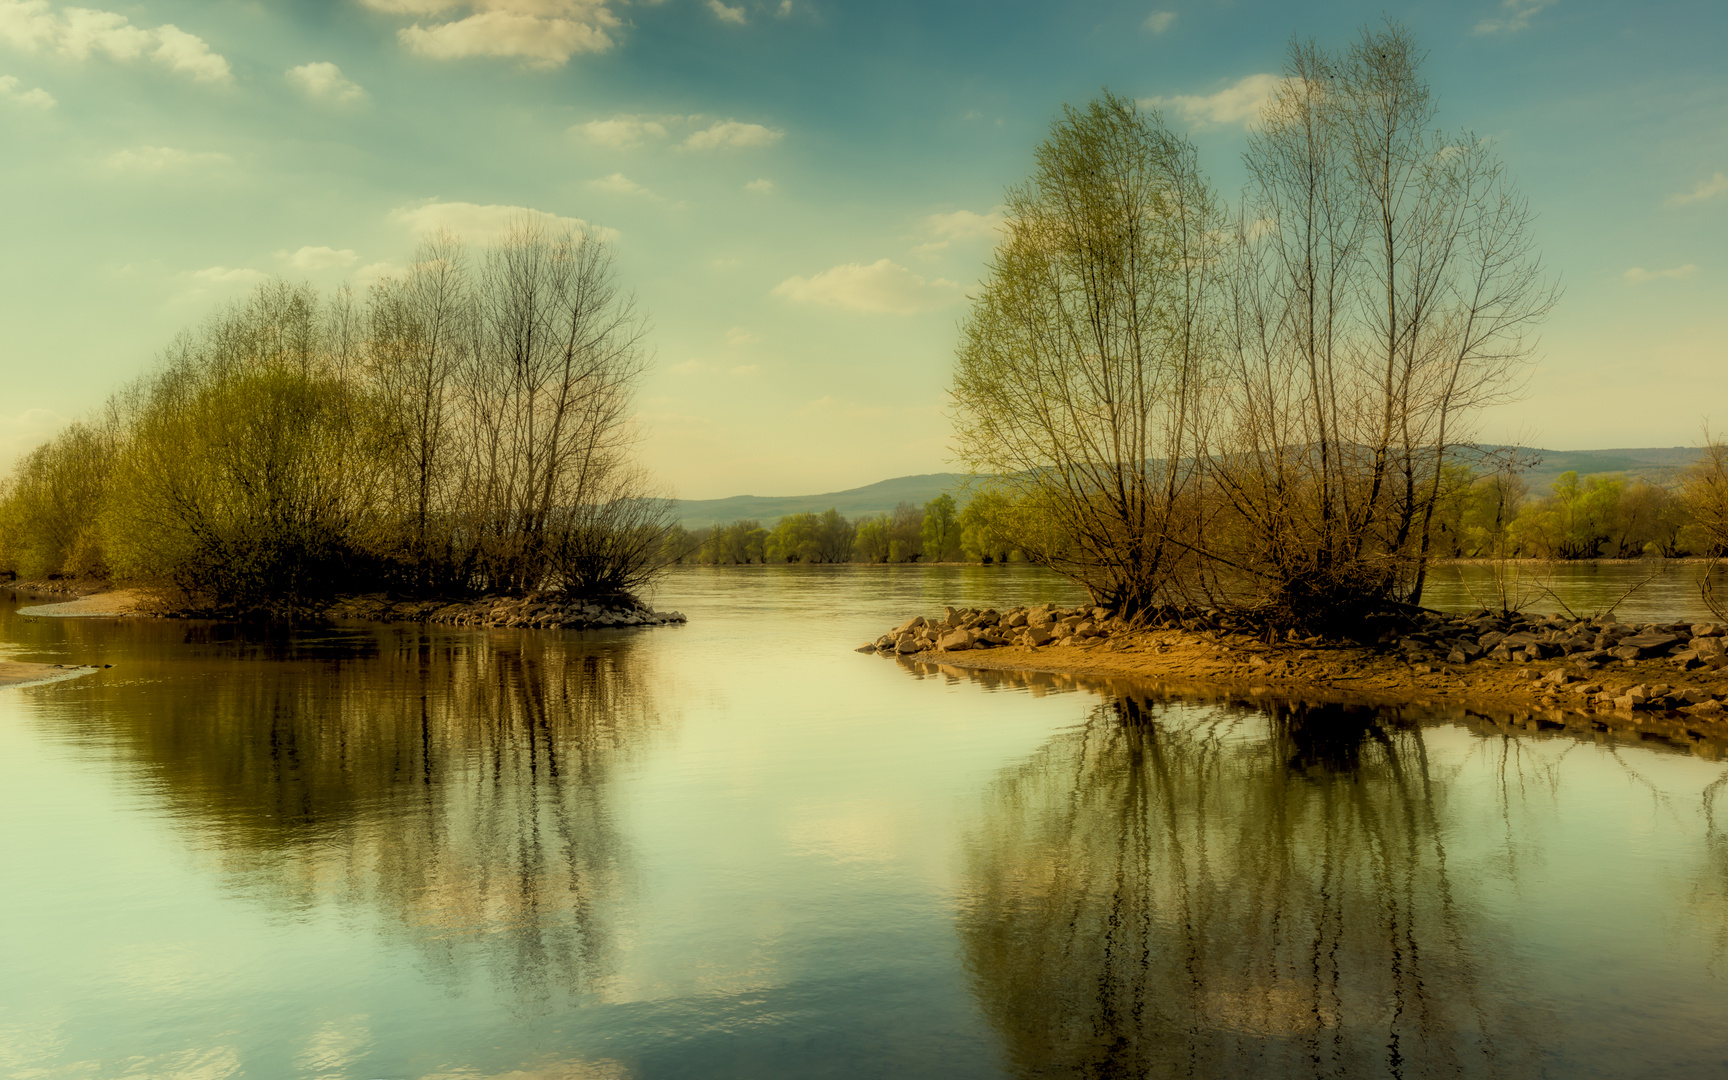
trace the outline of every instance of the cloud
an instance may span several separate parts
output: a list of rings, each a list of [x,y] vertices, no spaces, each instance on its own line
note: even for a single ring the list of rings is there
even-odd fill
[[[745,9],[741,6],[731,7],[718,0],[706,0],[706,5],[719,21],[743,26],[746,22]]]
[[[293,269],[305,272],[313,272],[336,267],[349,267],[359,260],[357,253],[350,249],[337,250],[327,246],[304,246],[292,253],[282,250],[275,253],[276,258],[283,260]]]
[[[725,339],[728,345],[739,347],[755,343],[761,340],[759,336],[741,327],[733,327],[726,332]]]
[[[285,75],[287,81],[310,100],[339,105],[354,104],[366,100],[367,94],[362,87],[343,76],[336,64],[328,62],[313,62],[288,69]]]
[[[982,214],[963,209],[944,214],[929,215],[922,221],[925,231],[939,240],[954,241],[992,237],[996,236],[1004,225],[1004,220],[999,207]]]
[[[1278,76],[1262,73],[1246,76],[1230,86],[1209,95],[1179,95],[1142,99],[1139,104],[1146,108],[1164,107],[1174,110],[1191,123],[1221,125],[1252,122],[1258,117],[1262,108],[1280,88],[1282,81]]]
[[[1153,11],[1143,22],[1143,27],[1154,34],[1162,34],[1172,27],[1177,19],[1177,15],[1174,11]]]
[[[426,16],[466,10],[464,16],[422,26],[419,21],[398,31],[398,39],[411,52],[434,59],[457,59],[469,57],[518,58],[533,67],[552,68],[565,64],[573,54],[606,52],[616,45],[613,34],[622,24],[604,0],[472,0],[460,3],[447,0],[361,0],[366,6],[385,13]]]
[[[588,185],[591,189],[625,195],[638,195],[658,201],[662,201],[660,196],[632,180],[619,171],[605,177],[590,181]]]
[[[66,422],[66,418],[46,408],[30,408],[15,416],[0,415],[0,471],[8,471],[16,460],[53,436]]]
[[[957,283],[941,279],[930,281],[885,258],[868,265],[855,263],[839,265],[808,278],[792,276],[776,286],[771,294],[798,302],[870,313],[912,314],[946,306],[960,297]]]
[[[668,131],[660,119],[626,114],[621,114],[608,119],[591,121],[569,128],[571,134],[579,133],[590,141],[616,147],[628,147],[638,145],[647,138],[664,138]]]
[[[199,82],[225,84],[232,82],[232,72],[227,59],[216,53],[202,39],[169,23],[152,29],[133,25],[126,16],[113,12],[75,7],[56,12],[47,0],[0,0],[0,41],[26,52],[49,51],[80,62],[97,53],[117,62],[149,61]]]
[[[1637,283],[1661,280],[1684,280],[1693,277],[1699,268],[1696,264],[1687,264],[1668,269],[1650,270],[1640,267],[1631,267],[1622,274],[1624,280],[1630,283]]]
[[[735,377],[748,377],[756,375],[760,373],[760,366],[755,364],[749,364],[745,365],[738,365],[728,369],[728,374]]]
[[[1665,200],[1667,205],[1676,206],[1710,199],[1728,193],[1728,175],[1718,171],[1711,179],[1699,182],[1691,192],[1671,195]]]
[[[748,182],[744,186],[745,190],[765,195],[777,193],[777,188],[774,182],[764,177]]]
[[[247,268],[230,268],[222,266],[213,266],[201,270],[185,272],[178,276],[203,285],[252,284],[268,280],[269,275]]]
[[[1478,35],[1515,32],[1526,28],[1531,18],[1552,4],[1555,0],[1502,0],[1500,7],[1501,14],[1497,17],[1484,18],[1475,25],[1473,32]]]
[[[692,150],[705,150],[730,147],[740,148],[763,147],[775,144],[783,138],[784,132],[757,124],[729,120],[715,122],[707,128],[692,134],[684,141],[683,146]]]
[[[434,199],[417,205],[398,208],[390,212],[390,219],[409,228],[417,236],[445,230],[468,242],[481,244],[495,241],[522,220],[537,222],[552,230],[572,229],[605,240],[615,239],[619,234],[613,229],[592,226],[582,219],[562,216],[526,207],[494,204],[482,205],[465,202],[445,202]]]
[[[48,92],[40,88],[35,88],[22,92],[18,90],[20,82],[16,76],[0,76],[0,101],[10,102],[27,107],[46,110],[54,107],[57,102]]]
[[[781,0],[776,13],[783,18],[792,14],[794,10],[794,4],[793,0]]]
[[[191,152],[174,148],[144,145],[135,149],[124,149],[111,154],[103,164],[112,171],[137,175],[149,175],[209,168],[233,163],[229,155],[213,152]]]

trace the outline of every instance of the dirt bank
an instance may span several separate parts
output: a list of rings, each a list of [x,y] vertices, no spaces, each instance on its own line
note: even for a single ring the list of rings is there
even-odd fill
[[[1683,737],[1719,739],[1728,734],[1728,638],[1716,624],[1620,624],[1610,617],[1600,620],[1422,613],[1366,627],[1371,643],[1314,638],[1269,642],[1237,626],[1225,613],[1198,613],[1146,629],[1127,628],[1099,609],[1040,607],[1004,612],[946,609],[941,617],[914,618],[862,649],[911,661],[975,670],[1062,672],[1099,680],[1115,679],[1275,695],[1304,695],[1393,706],[1421,701],[1496,711],[1519,708],[1557,723],[1646,727]]]

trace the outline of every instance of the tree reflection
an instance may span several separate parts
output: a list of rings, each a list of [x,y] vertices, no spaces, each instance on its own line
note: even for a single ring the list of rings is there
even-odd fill
[[[569,635],[381,632],[363,642],[286,650],[272,662],[235,662],[233,651],[208,662],[208,677],[158,685],[115,682],[102,691],[106,735],[120,738],[184,821],[199,831],[231,874],[298,908],[334,901],[381,912],[388,931],[405,935],[454,983],[478,963],[525,1000],[605,991],[630,871],[627,851],[611,807],[611,779],[658,725],[648,656],[625,641],[601,644]]]
[[[985,826],[971,843],[961,935],[976,993],[1004,1040],[1014,1069],[1023,1076],[1403,1076],[1516,1074],[1534,1065],[1525,1032],[1536,1019],[1486,973],[1501,930],[1461,896],[1446,861],[1444,784],[1432,777],[1420,728],[1400,725],[1373,709],[1334,705],[1242,709],[1157,707],[1126,696],[1095,710],[1086,724],[1057,738],[995,786]]]

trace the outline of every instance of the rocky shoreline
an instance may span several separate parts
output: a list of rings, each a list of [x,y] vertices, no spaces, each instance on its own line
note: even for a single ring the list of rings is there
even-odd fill
[[[522,597],[486,596],[470,601],[427,601],[393,600],[383,593],[344,597],[324,611],[325,618],[402,622],[419,622],[465,627],[545,629],[597,629],[685,624],[687,617],[679,612],[661,612],[633,599],[617,598],[606,601],[568,599],[552,594],[532,594]]]
[[[1215,610],[1173,613],[1147,627],[1131,628],[1102,608],[1041,605],[1007,610],[945,608],[941,617],[913,617],[859,649],[883,655],[976,668],[1088,671],[1111,676],[1196,678],[1210,681],[1328,688],[1381,697],[1419,692],[1520,701],[1533,706],[1581,712],[1671,714],[1714,727],[1728,722],[1728,627],[1706,622],[1623,624],[1610,615],[1586,619],[1531,615],[1455,614],[1418,610],[1369,622],[1361,640],[1323,640],[1317,636],[1266,642],[1245,619]]]
[[[688,621],[681,612],[661,612],[631,597],[617,596],[600,599],[568,599],[558,594],[536,593],[520,597],[490,595],[468,600],[411,600],[394,598],[384,592],[340,597],[317,614],[316,618],[428,623],[465,627],[544,629],[596,629],[677,625]],[[37,614],[72,616],[105,615],[144,618],[207,618],[208,613],[178,609],[143,590],[113,590],[104,582],[16,582],[12,591],[26,595],[65,596],[77,599],[35,608]]]

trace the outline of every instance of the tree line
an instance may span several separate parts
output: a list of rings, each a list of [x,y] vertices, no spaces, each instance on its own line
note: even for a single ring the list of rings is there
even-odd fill
[[[756,520],[744,520],[693,530],[674,527],[666,535],[663,557],[667,563],[718,565],[784,563],[829,564],[841,563],[1006,562],[1020,555],[999,527],[1002,498],[987,492],[960,505],[953,496],[945,493],[920,506],[902,500],[893,511],[848,519],[835,509],[782,516],[770,530]]]
[[[95,418],[72,425],[20,461],[0,495],[0,568],[25,576],[94,575],[167,587],[196,609],[294,614],[344,590],[385,588],[422,595],[560,590],[583,595],[628,594],[657,570],[671,509],[633,459],[632,394],[644,370],[646,318],[619,284],[608,244],[583,232],[556,232],[524,219],[495,244],[471,252],[448,235],[423,244],[406,272],[375,284],[363,299],[344,287],[326,297],[310,286],[273,281],[174,340],[151,373],[114,395]]]

